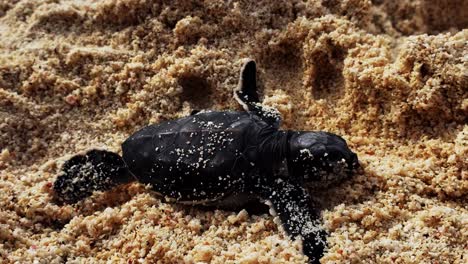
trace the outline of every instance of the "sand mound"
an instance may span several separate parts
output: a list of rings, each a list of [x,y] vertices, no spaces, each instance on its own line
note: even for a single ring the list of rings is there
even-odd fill
[[[50,188],[62,163],[77,152],[96,147],[119,151],[121,142],[134,131],[148,124],[188,115],[192,109],[240,109],[231,94],[236,85],[242,58],[251,57],[258,62],[260,83],[265,104],[278,108],[284,118],[283,129],[324,130],[343,135],[360,158],[366,173],[336,187],[313,194],[322,205],[324,222],[330,233],[329,250],[321,262],[340,263],[466,263],[468,235],[466,198],[468,193],[468,1],[391,0],[305,1],[154,1],[146,0],[66,1],[12,0],[0,2],[0,255],[3,263],[60,263],[64,262],[175,263],[304,263],[308,260],[301,254],[298,243],[292,242],[279,230],[268,215],[252,216],[245,212],[207,211],[189,207],[163,203],[140,184],[131,184],[106,193],[97,194],[75,206],[58,206],[51,203]]]

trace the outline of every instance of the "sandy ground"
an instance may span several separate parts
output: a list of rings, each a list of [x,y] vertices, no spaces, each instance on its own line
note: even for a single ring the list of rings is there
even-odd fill
[[[352,180],[327,190],[312,191],[322,207],[324,224],[330,233],[328,253],[322,258],[322,263],[466,263],[468,258],[468,125],[468,0],[403,0],[287,1],[151,1],[147,0],[79,1],[0,0],[0,263],[92,263],[109,261],[119,263],[304,263],[308,260],[301,254],[299,244],[288,239],[267,215],[250,215],[246,212],[212,211],[163,203],[144,186],[136,183],[120,187],[107,193],[98,193],[76,205],[59,206],[51,202],[50,188],[63,162],[77,152],[98,146],[120,152],[120,143],[133,132],[145,125],[188,115],[192,109],[241,109],[232,96],[243,57],[252,57],[258,62],[260,83],[265,104],[278,108],[284,119],[282,128],[300,130],[326,130],[342,135],[359,156],[365,172]]]

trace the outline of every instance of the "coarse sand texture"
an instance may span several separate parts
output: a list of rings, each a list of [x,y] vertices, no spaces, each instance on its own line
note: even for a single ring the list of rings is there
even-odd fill
[[[202,208],[166,203],[152,193],[148,186],[133,183],[95,194],[76,205],[58,205],[52,201],[51,188],[63,163],[77,153],[98,147],[121,153],[120,144],[131,134],[146,125],[186,116],[198,109],[242,110],[233,96],[244,57],[255,59],[258,67],[259,88],[265,105],[277,108],[283,117],[282,129],[328,131],[343,136],[358,157],[364,170],[351,180],[327,189],[311,190],[312,197],[320,204],[324,226],[329,233],[327,250],[321,263],[468,263],[468,0],[310,0],[280,1],[102,0],[0,0],[0,263],[307,263],[299,242],[291,241],[268,214],[253,215],[244,211],[206,210]]]

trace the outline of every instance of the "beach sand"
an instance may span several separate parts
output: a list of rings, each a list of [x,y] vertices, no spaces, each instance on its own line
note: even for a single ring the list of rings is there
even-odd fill
[[[159,1],[141,0],[67,1],[11,0],[0,2],[0,263],[306,263],[298,242],[291,241],[267,214],[252,215],[244,211],[207,210],[162,202],[144,185],[132,183],[105,193],[98,193],[75,205],[58,206],[51,201],[51,187],[64,161],[79,152],[98,147],[120,152],[120,145],[131,133],[147,125],[188,115],[194,109],[241,110],[232,95],[244,57],[257,60],[259,82],[264,104],[277,108],[283,116],[282,129],[303,130],[326,130],[343,136],[359,157],[364,171],[351,180],[325,190],[310,190],[322,208],[324,227],[329,231],[328,250],[321,263],[466,263],[468,259],[468,125],[468,0],[435,0],[257,1]]]

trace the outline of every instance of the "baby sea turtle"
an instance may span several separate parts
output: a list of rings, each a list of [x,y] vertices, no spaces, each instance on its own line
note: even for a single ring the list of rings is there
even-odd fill
[[[359,166],[357,155],[350,150],[342,138],[333,134],[320,131],[316,132],[280,130],[280,116],[276,110],[260,105],[256,84],[256,65],[253,60],[249,60],[242,66],[239,84],[233,95],[246,110],[242,112],[226,111],[213,111],[201,112],[179,119],[145,127],[132,135],[122,145],[123,156],[108,151],[93,149],[82,155],[75,155],[63,165],[62,172],[53,185],[56,200],[67,203],[74,203],[89,196],[95,191],[104,191],[118,185],[135,181],[151,185],[153,190],[171,201],[206,205],[241,204],[253,197],[270,205],[271,213],[278,216],[282,226],[290,237],[302,240],[303,250],[312,263],[318,263],[326,244],[326,233],[321,227],[319,221],[320,214],[313,204],[305,187],[312,185],[322,187],[349,177]]]

